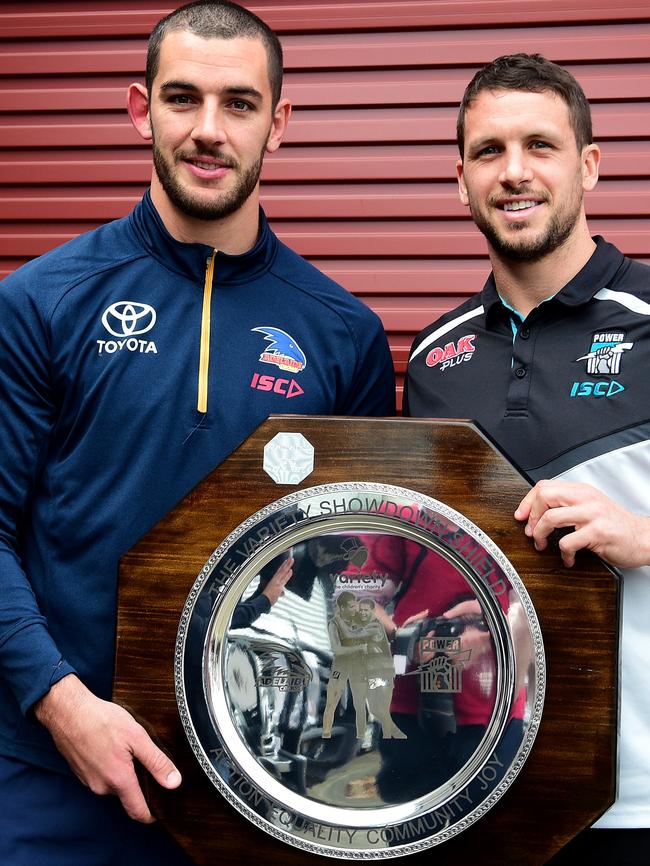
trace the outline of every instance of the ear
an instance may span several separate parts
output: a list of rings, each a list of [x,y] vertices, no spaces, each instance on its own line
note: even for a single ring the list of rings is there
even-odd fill
[[[272,123],[266,145],[266,151],[271,154],[278,149],[284,136],[287,125],[291,112],[291,104],[288,99],[282,98],[278,103],[273,114]]]
[[[457,175],[459,191],[459,195],[462,205],[469,206],[469,199],[464,179],[463,162],[460,158],[456,164]]]
[[[598,145],[592,143],[583,148],[582,157],[582,177],[583,189],[590,192],[596,186],[599,176],[599,168],[601,153]]]
[[[145,86],[139,83],[132,83],[127,90],[127,108],[132,123],[137,132],[144,140],[149,141],[152,139],[152,132],[149,111],[149,101],[147,91]]]

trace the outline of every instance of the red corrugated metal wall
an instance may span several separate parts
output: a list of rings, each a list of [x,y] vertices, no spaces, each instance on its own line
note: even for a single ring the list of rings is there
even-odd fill
[[[260,0],[246,4],[279,32],[286,50],[286,93],[295,104],[287,142],[264,167],[263,202],[276,230],[284,240],[363,299],[381,315],[393,349],[400,387],[412,335],[442,311],[481,287],[488,268],[484,242],[456,199],[454,132],[456,108],[465,85],[479,65],[504,52],[538,51],[566,66],[578,77],[593,105],[595,132],[604,152],[603,177],[587,203],[593,229],[608,236],[628,254],[650,261],[650,4],[645,0],[544,0],[407,0],[400,2],[301,0]],[[143,77],[146,37],[154,22],[177,5],[133,0],[94,2],[52,2],[0,3],[0,270],[2,276],[30,258],[89,228],[126,213],[140,196],[149,178],[149,153],[129,124],[124,108],[124,91],[129,82]]]

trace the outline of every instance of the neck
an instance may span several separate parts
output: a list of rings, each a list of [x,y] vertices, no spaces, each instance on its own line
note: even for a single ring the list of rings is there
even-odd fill
[[[257,187],[241,208],[223,219],[203,220],[188,216],[169,200],[154,172],[151,184],[151,199],[167,230],[175,239],[184,243],[200,243],[231,255],[243,254],[254,246],[259,236],[259,195]]]
[[[585,220],[584,230],[571,236],[562,245],[546,256],[536,261],[518,261],[504,258],[491,248],[489,250],[495,284],[499,295],[512,307],[525,317],[544,300],[556,294],[581,271],[592,255],[596,246],[590,235]]]

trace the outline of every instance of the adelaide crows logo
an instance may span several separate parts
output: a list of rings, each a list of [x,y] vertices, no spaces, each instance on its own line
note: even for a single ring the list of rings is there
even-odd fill
[[[258,359],[262,362],[275,365],[280,369],[294,373],[298,373],[304,369],[307,363],[305,355],[294,338],[279,328],[267,326],[262,326],[251,329],[252,331],[262,333],[269,344]]]
[[[313,675],[311,669],[301,654],[280,644],[269,641],[257,643],[256,648],[261,669],[256,681],[258,685],[277,689],[282,692],[288,692],[297,693],[303,691],[312,680]]]

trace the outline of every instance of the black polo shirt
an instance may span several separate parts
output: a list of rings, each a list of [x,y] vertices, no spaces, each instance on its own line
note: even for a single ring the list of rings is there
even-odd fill
[[[464,418],[474,420],[530,480],[555,476],[586,460],[650,438],[650,268],[625,257],[619,250],[598,236],[597,247],[587,264],[560,292],[537,307],[523,321],[501,302],[491,274],[481,292],[421,332],[414,342],[409,362],[404,405],[405,415],[440,418]]]

